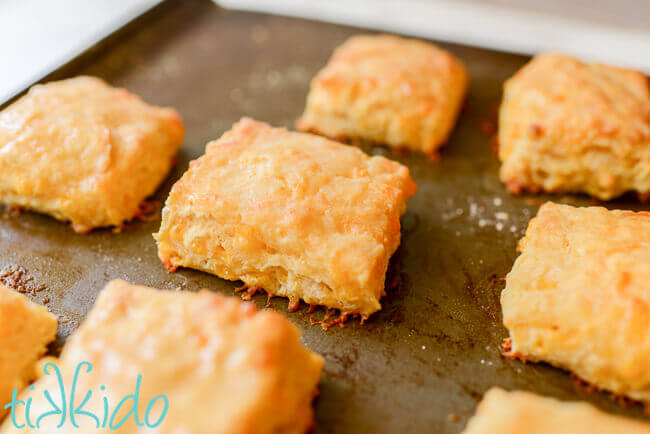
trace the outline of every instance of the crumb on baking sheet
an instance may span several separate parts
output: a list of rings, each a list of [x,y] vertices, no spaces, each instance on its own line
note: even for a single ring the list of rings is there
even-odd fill
[[[4,212],[3,215],[6,219],[7,218],[15,217],[21,214],[24,210],[22,207],[15,205],[9,205],[4,208]]]
[[[10,265],[0,269],[0,282],[10,288],[15,290],[20,293],[27,293],[34,297],[36,297],[38,293],[47,289],[47,285],[36,283],[34,279],[23,266],[15,265]],[[49,298],[45,296],[42,300],[43,304],[49,302]]]
[[[501,347],[502,351],[501,355],[506,358],[513,360],[518,360],[525,364],[528,362],[528,358],[524,356],[519,353],[512,350],[512,339],[509,337],[502,342]]]
[[[612,401],[616,401],[618,405],[624,408],[632,407],[638,404],[643,406],[644,412],[646,415],[650,416],[650,404],[635,400],[626,396],[601,389],[597,386],[583,379],[571,371],[570,376],[571,382],[578,391],[589,393],[604,391]]]
[[[501,232],[511,233],[518,237],[522,237],[531,215],[531,211],[525,208],[518,212],[507,212],[502,208],[504,205],[504,199],[498,196],[476,198],[472,196],[467,196],[464,201],[457,198],[449,197],[445,202],[445,209],[441,214],[442,220],[452,224],[463,223],[462,228],[456,228],[456,236],[467,235],[473,235],[479,230],[487,230],[491,229]]]
[[[151,199],[144,200],[138,205],[138,209],[131,220],[123,222],[122,225],[113,227],[111,232],[116,233],[128,232],[132,228],[132,224],[139,221],[144,222],[153,221],[159,219],[163,204],[159,201]]]
[[[315,319],[313,315],[318,306],[314,305],[307,305],[306,313],[310,315],[309,322],[313,325],[320,325],[325,332],[330,328],[337,325],[341,328],[345,328],[347,320],[351,318],[359,317],[362,326],[367,319],[367,316],[344,312],[331,308],[326,309],[324,317],[320,320]],[[256,287],[250,287],[245,284],[235,288],[235,292],[240,293],[241,298],[245,301],[251,301],[253,296],[259,293],[266,293],[267,297],[265,307],[270,307],[270,302],[274,294],[268,293],[262,288]],[[289,298],[287,309],[290,312],[295,312],[300,308],[301,300],[297,298]],[[338,311],[338,316],[335,315]]]
[[[143,221],[149,221],[156,220],[159,216],[160,212],[162,208],[162,202],[155,200],[149,199],[141,202],[138,207],[138,210],[134,216],[132,220]]]
[[[332,317],[331,315],[337,311],[334,309],[328,309],[325,316],[322,320],[316,320],[310,315],[310,321],[311,325],[321,325],[322,329],[326,331],[330,328],[337,325],[341,328],[346,328],[346,322],[350,317],[354,316],[349,313],[345,312],[340,312],[338,317]],[[365,321],[362,316],[361,324]]]

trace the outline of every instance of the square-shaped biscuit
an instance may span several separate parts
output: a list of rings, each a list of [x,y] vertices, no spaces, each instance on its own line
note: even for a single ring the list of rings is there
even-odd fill
[[[159,256],[169,271],[181,266],[199,269],[230,280],[241,280],[252,288],[262,288],[271,294],[289,297],[294,305],[301,299],[310,304],[323,305],[366,316],[380,309],[379,299],[384,294],[384,281],[389,259],[400,243],[400,216],[406,211],[406,200],[415,193],[416,187],[406,167],[382,157],[369,157],[358,149],[308,134],[292,132],[245,118],[236,124],[219,139],[207,145],[205,155],[191,163],[189,169],[173,187],[164,209],[161,227],[156,235]]]
[[[0,283],[0,420],[6,413],[4,406],[11,401],[14,388],[21,391],[33,377],[34,366],[38,359],[45,353],[47,345],[56,338],[57,328],[57,317],[49,312],[46,307],[32,302],[25,296],[11,289]]]
[[[336,138],[360,138],[400,148],[404,147],[434,155],[437,149],[444,144],[452,130],[461,107],[469,79],[464,65],[450,53],[428,42],[387,35],[359,35],[350,38],[335,50],[329,62],[312,81],[305,112],[297,123],[297,128]]]
[[[610,211],[601,207],[578,208],[546,202],[529,225],[525,236],[520,243],[521,252],[506,280],[506,286],[501,296],[504,324],[510,331],[511,355],[534,361],[544,361],[572,371],[583,379],[600,388],[641,401],[650,402],[650,214],[646,212]]]
[[[79,77],[32,87],[28,93],[0,113],[0,203],[29,209],[52,215],[58,219],[71,222],[75,232],[86,232],[96,227],[119,226],[136,215],[143,200],[153,193],[168,173],[183,138],[183,124],[175,109],[151,106],[126,90],[111,87],[99,79],[91,77]]]
[[[511,192],[531,191],[562,192],[584,192],[603,200],[608,200],[629,191],[636,192],[643,198],[650,193],[650,102],[647,79],[639,72],[596,64],[587,64],[566,56],[551,54],[537,56],[505,83],[503,99],[499,115],[499,158],[503,163],[499,174]]]
[[[74,428],[69,417],[61,428],[56,428],[62,418],[56,416],[43,418],[40,430],[16,429],[8,419],[0,430],[4,433],[42,432],[91,433],[111,431],[134,405],[130,400],[122,411],[116,413],[117,403],[135,392],[139,374],[138,418],[141,423],[155,424],[163,414],[164,400],[155,396],[165,395],[169,409],[156,430],[138,426],[133,415],[118,429],[120,433],[158,432],[164,433],[303,433],[314,424],[312,406],[324,359],[302,346],[298,329],[280,314],[272,311],[258,312],[254,305],[233,297],[227,297],[204,290],[197,293],[164,291],[113,280],[100,294],[96,303],[81,326],[68,340],[56,365],[60,370],[64,388],[70,393],[77,368],[81,368],[76,385],[78,407],[88,390],[93,392],[83,410],[97,416],[100,422],[108,415],[106,428],[98,428],[92,417],[77,415],[78,428]],[[49,390],[56,405],[61,403],[57,378],[50,367],[50,375],[43,375],[20,399],[33,398],[30,415],[40,415],[53,408],[42,395]],[[19,407],[16,415],[18,424],[25,423],[25,408]],[[104,411],[104,397],[108,405],[108,413]],[[148,404],[155,399],[150,411]]]
[[[553,398],[543,397],[529,392],[519,391],[507,392],[496,387],[488,390],[479,405],[475,416],[471,418],[462,434],[611,434],[615,433],[638,434],[650,434],[650,424],[605,413],[585,402],[564,402]]]

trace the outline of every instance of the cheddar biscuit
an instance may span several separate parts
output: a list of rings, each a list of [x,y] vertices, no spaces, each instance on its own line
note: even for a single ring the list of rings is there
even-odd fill
[[[387,35],[358,35],[350,38],[335,51],[328,63],[312,81],[305,112],[297,123],[298,128],[336,138],[359,138],[387,144],[394,147],[405,147],[432,155],[447,140],[459,113],[469,80],[467,72],[463,64],[448,52],[428,42]]]
[[[588,434],[608,434],[615,433],[638,434],[650,434],[650,424],[605,413],[590,404],[582,402],[563,402],[556,399],[540,396],[529,392],[519,391],[508,392],[495,387],[488,391],[479,405],[475,416],[469,421],[464,434]]]
[[[400,216],[406,211],[406,200],[415,193],[416,187],[406,167],[382,157],[369,157],[357,148],[344,145],[314,135],[292,132],[244,117],[219,139],[208,144],[204,155],[191,163],[190,168],[174,186],[166,202],[160,230],[156,235],[159,256],[169,271],[181,266],[199,269],[230,280],[241,280],[253,288],[262,288],[271,294],[289,297],[294,303],[301,299],[310,304],[332,307],[347,313],[358,313],[367,316],[381,308],[379,301],[384,292],[384,281],[389,259],[400,243]]]
[[[56,338],[57,328],[57,317],[49,312],[44,306],[33,303],[26,297],[0,283],[0,420],[6,414],[5,405],[11,401],[14,389],[20,392],[33,377],[34,366],[38,359],[45,353],[47,345]]]
[[[586,381],[600,388],[641,401],[650,402],[650,292],[650,216],[647,212],[609,211],[601,207],[578,208],[546,202],[529,225],[525,236],[520,243],[521,252],[506,280],[506,286],[501,296],[504,324],[510,333],[511,355],[534,361],[544,361],[572,371]]]
[[[153,193],[166,176],[183,138],[183,124],[175,109],[151,106],[126,90],[111,87],[101,80],[93,77],[79,77],[32,87],[28,93],[0,113],[0,203],[33,210],[51,215],[60,220],[71,222],[75,232],[86,232],[96,227],[119,226],[135,216],[143,200]]]
[[[270,311],[258,312],[254,305],[203,290],[197,293],[163,291],[113,280],[100,294],[96,303],[81,326],[68,340],[57,363],[65,390],[70,393],[77,369],[81,368],[76,381],[78,407],[88,390],[93,393],[82,409],[107,423],[102,429],[91,416],[77,414],[75,429],[70,418],[58,429],[61,418],[57,416],[42,418],[40,430],[17,429],[8,419],[0,430],[4,433],[36,432],[91,433],[113,431],[122,418],[128,417],[117,433],[163,433],[305,433],[313,424],[312,404],[324,360],[301,345],[298,329],[278,313]],[[49,390],[56,405],[61,403],[54,368],[46,365],[51,371],[37,381],[33,390],[28,390],[20,399],[33,399],[30,412],[33,421],[52,407],[42,395]],[[116,409],[121,400],[137,392],[137,406],[130,399],[121,412]],[[141,424],[154,425],[160,421],[156,430],[136,425],[136,416]],[[17,423],[24,423],[24,407],[17,412]],[[136,408],[138,413],[128,416],[127,410]]]
[[[639,72],[596,64],[587,64],[566,56],[554,54],[545,54],[537,56],[506,82],[499,117],[499,157],[502,162],[500,176],[511,192],[531,191],[562,192],[583,192],[603,200],[608,200],[629,191],[644,197],[650,194],[650,102],[647,79]]]

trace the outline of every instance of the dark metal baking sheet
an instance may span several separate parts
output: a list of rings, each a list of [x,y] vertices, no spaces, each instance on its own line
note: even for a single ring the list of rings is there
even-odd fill
[[[271,308],[281,311],[303,330],[304,343],[325,356],[326,363],[316,404],[317,432],[394,433],[456,433],[461,431],[484,391],[493,385],[534,391],[559,398],[587,400],[610,412],[642,417],[641,407],[622,408],[604,393],[586,392],[574,386],[567,373],[542,364],[526,364],[501,358],[499,346],[506,334],[501,322],[499,299],[504,277],[516,257],[515,246],[527,223],[545,197],[535,196],[510,197],[498,179],[498,162],[485,133],[500,98],[502,82],[527,61],[525,57],[448,44],[441,44],[466,62],[472,78],[468,101],[456,128],[438,163],[416,154],[398,155],[386,148],[363,146],[368,153],[381,153],[408,165],[419,188],[404,218],[402,244],[392,260],[390,273],[399,283],[382,302],[383,309],[362,326],[355,320],[325,332],[318,326],[312,326],[306,309],[288,314],[286,299],[273,298]],[[84,74],[97,75],[137,93],[150,102],[179,108],[188,129],[178,165],[154,198],[161,202],[192,159],[202,154],[206,142],[222,134],[243,115],[290,127],[303,108],[309,80],[326,61],[334,47],[359,29],[303,20],[221,10],[207,0],[168,1],[71,64],[52,74],[49,79]],[[29,213],[0,219],[0,267],[22,265],[37,283],[48,286],[34,298],[49,298],[48,307],[60,317],[59,346],[78,325],[107,281],[117,278],[168,290],[206,288],[232,296],[237,285],[191,269],[168,275],[159,262],[151,234],[157,230],[160,220],[134,223],[120,235],[106,229],[79,236],[67,226],[45,216]],[[629,197],[606,205],[611,208],[648,209]],[[594,203],[586,197],[562,196],[553,199],[582,206]],[[267,297],[258,294],[253,301],[263,308]],[[312,315],[319,320],[324,311],[318,310]]]

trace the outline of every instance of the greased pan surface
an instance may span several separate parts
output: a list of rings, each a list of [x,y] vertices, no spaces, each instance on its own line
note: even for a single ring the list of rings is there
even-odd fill
[[[509,195],[498,179],[498,162],[487,133],[501,94],[501,84],[528,60],[524,57],[441,43],[466,63],[472,78],[468,101],[449,143],[442,150],[439,162],[431,162],[419,154],[397,154],[383,147],[362,146],[367,153],[380,153],[408,165],[420,191],[410,200],[403,222],[403,243],[393,258],[388,280],[395,286],[382,301],[383,309],[363,325],[350,320],[345,328],[333,327],[326,332],[309,322],[323,318],[324,310],[287,312],[287,299],[272,298],[271,308],[282,312],[302,329],[305,344],[325,357],[326,364],[316,405],[317,433],[460,433],[482,395],[491,385],[528,390],[559,398],[587,400],[608,411],[642,418],[641,407],[622,408],[604,393],[586,392],[573,385],[569,374],[542,364],[525,364],[501,358],[499,346],[507,333],[501,324],[499,297],[504,278],[516,257],[515,245],[540,203],[551,197]],[[153,199],[163,203],[171,186],[186,169],[189,161],[202,155],[205,143],[219,136],[243,115],[290,128],[302,111],[311,77],[323,66],[334,48],[349,36],[364,30],[297,19],[221,10],[207,0],[168,1],[48,78],[55,79],[81,74],[96,75],[139,94],[148,102],[176,107],[184,117],[187,133],[177,166]],[[133,223],[120,235],[105,229],[80,236],[67,226],[45,216],[27,213],[0,219],[0,268],[23,266],[34,283],[48,287],[31,297],[46,303],[60,318],[58,345],[80,324],[105,282],[117,278],[168,290],[196,290],[204,288],[230,295],[239,284],[187,269],[168,275],[158,259],[151,234],[159,229],[160,219]],[[609,208],[650,209],[629,198],[607,204]],[[593,204],[587,197],[560,196],[553,199],[577,205]],[[263,308],[267,297],[258,294],[252,300]]]

